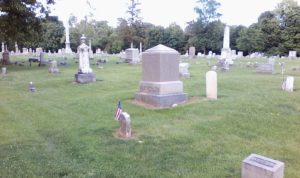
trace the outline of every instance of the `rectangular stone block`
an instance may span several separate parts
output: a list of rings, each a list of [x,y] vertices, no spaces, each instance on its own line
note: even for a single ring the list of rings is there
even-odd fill
[[[242,178],[283,178],[284,176],[284,163],[279,161],[275,160],[259,155],[255,154],[252,154],[243,160],[242,167]]]
[[[173,104],[178,104],[183,103],[187,101],[187,94],[185,93],[181,93],[164,95],[160,95],[145,93],[136,93],[135,98],[135,100],[152,106],[158,108],[165,108],[172,107]]]
[[[273,73],[274,69],[274,65],[270,64],[258,64],[258,67],[256,69],[256,73],[271,74]]]
[[[146,52],[143,56],[142,66],[143,68],[143,76],[142,80],[145,81],[163,82],[166,81],[175,81],[179,80],[179,55],[174,53],[175,54],[158,54],[160,53],[148,54]]]
[[[75,74],[75,78],[77,83],[87,83],[96,82],[96,78],[94,73],[77,73],[79,74]]]
[[[140,83],[140,87],[139,92],[144,93],[155,94],[159,95],[172,94],[179,93],[183,92],[183,84],[181,81],[163,82],[149,82],[141,81]]]

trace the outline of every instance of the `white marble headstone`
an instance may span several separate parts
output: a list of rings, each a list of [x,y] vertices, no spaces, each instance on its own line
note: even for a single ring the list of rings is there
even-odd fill
[[[217,99],[217,73],[214,71],[208,71],[206,74],[206,97],[209,99]]]

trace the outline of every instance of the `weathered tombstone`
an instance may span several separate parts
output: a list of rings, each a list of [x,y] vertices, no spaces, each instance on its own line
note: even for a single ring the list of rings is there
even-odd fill
[[[252,154],[242,161],[242,174],[241,178],[283,178],[284,176],[284,163],[277,160],[274,160],[260,155],[254,154]]]
[[[217,98],[217,73],[214,71],[208,71],[206,74],[206,96],[208,99],[212,99],[216,100]]]
[[[195,56],[196,51],[195,47],[190,47],[189,50],[189,58],[194,58]]]
[[[190,65],[187,63],[179,63],[179,73],[180,77],[187,78],[191,77],[190,76],[190,74],[188,70]]]
[[[45,60],[45,56],[44,52],[39,52],[39,66],[44,66],[48,64],[48,61]]]
[[[29,91],[31,92],[35,92],[36,90],[36,88],[32,81],[29,83]]]
[[[15,42],[15,53],[18,53],[19,52],[17,42]]]
[[[9,51],[4,51],[2,54],[2,59],[1,63],[4,65],[6,65],[10,64],[10,55]]]
[[[139,52],[137,48],[128,48],[130,49],[126,49],[125,52],[125,60],[124,62],[132,64],[136,64],[140,62],[139,56]]]
[[[139,90],[135,96],[135,100],[158,108],[163,108],[170,107],[174,104],[182,103],[187,101],[187,94],[183,92],[183,83],[179,79],[179,66],[180,54],[175,50],[160,44],[156,46],[143,52],[142,69],[143,73],[142,80],[139,85]]]
[[[96,82],[95,74],[93,73],[89,63],[89,48],[85,43],[86,38],[83,34],[81,38],[81,45],[78,47],[79,51],[79,69],[77,74],[75,74],[75,78],[77,83],[87,83]]]
[[[285,80],[283,81],[282,88],[284,91],[293,92],[294,84],[294,77],[290,76],[287,76]]]
[[[2,42],[2,51],[0,52],[4,52],[5,51],[4,42]]]
[[[274,65],[270,64],[258,64],[258,66],[256,68],[256,73],[269,74],[273,74],[274,69]]]
[[[7,68],[6,67],[2,67],[1,70],[2,75],[5,76],[7,71]]]
[[[59,72],[59,70],[57,66],[57,62],[58,61],[54,60],[50,62],[50,66],[48,72],[49,70],[49,73],[55,74]]]
[[[238,56],[239,58],[243,57],[243,51],[238,51]]]
[[[212,53],[213,55],[212,51],[209,51],[208,55],[206,57],[210,59],[211,57],[212,59]]]
[[[39,53],[43,53],[43,49],[39,47],[40,48],[36,48],[36,54],[39,55],[41,54]]]
[[[119,117],[118,119],[120,126],[119,133],[117,134],[121,137],[128,138],[130,138],[132,134],[131,133],[131,122],[130,115],[126,112],[122,112]]]
[[[287,56],[291,59],[293,59],[297,57],[297,51],[289,51],[289,56]]]

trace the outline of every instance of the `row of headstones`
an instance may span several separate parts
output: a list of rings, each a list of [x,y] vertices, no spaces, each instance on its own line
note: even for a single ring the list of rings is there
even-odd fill
[[[217,55],[211,51],[206,55],[201,53],[202,52],[198,52],[196,56],[196,51],[195,47],[190,47],[188,51],[185,52],[187,53],[182,56],[185,57],[193,58],[197,56],[198,57],[203,57],[212,58],[219,57],[221,56]],[[243,57],[243,52],[241,51],[231,50],[231,58],[234,59],[240,58]],[[251,54],[245,57],[254,58],[260,58],[264,57],[264,54],[262,53],[256,52]],[[288,58],[293,59],[297,58],[297,51],[289,51]]]

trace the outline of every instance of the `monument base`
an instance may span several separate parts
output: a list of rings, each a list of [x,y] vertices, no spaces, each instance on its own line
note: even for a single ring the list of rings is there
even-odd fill
[[[136,92],[135,99],[136,101],[151,105],[157,108],[165,108],[172,107],[173,104],[178,104],[183,103],[187,101],[187,94],[185,93],[168,94],[164,95],[159,95],[144,93],[139,93],[141,92],[137,93]]]
[[[77,73],[76,75],[75,73],[75,78],[77,83],[89,83],[96,82],[96,78],[94,73]]]

